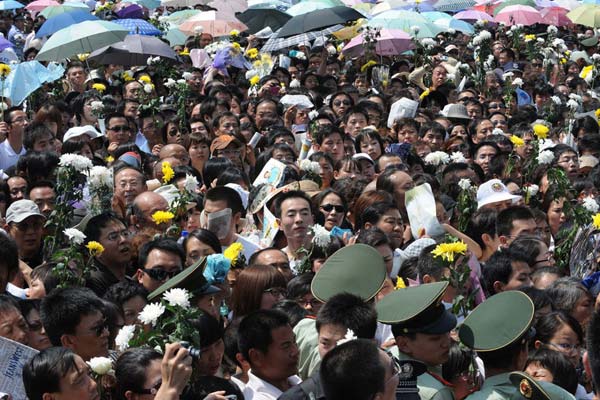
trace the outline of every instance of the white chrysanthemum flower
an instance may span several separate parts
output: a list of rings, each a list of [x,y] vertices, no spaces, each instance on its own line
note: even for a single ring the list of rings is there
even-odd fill
[[[538,163],[541,164],[551,164],[554,159],[554,154],[551,150],[545,150],[540,152],[537,158]]]
[[[559,98],[561,97],[555,96],[551,96],[551,100],[554,104],[559,105],[563,104],[562,103],[561,99]]]
[[[176,307],[180,307],[186,309],[190,307],[190,301],[191,295],[187,290],[180,288],[174,288],[167,291],[163,294],[163,299],[168,302],[170,306]]]
[[[547,33],[552,33],[556,34],[558,32],[558,28],[557,27],[553,25],[549,25],[547,28]]]
[[[464,179],[460,179],[458,183],[459,187],[463,190],[470,190],[472,186],[470,179],[466,178],[462,178]]]
[[[86,157],[80,155],[74,154],[64,154],[60,157],[59,166],[64,167],[72,167],[79,172],[83,172],[90,169],[93,165],[90,159]]]
[[[304,52],[300,51],[298,51],[295,56],[295,58],[302,60],[306,60],[306,54]]]
[[[117,347],[118,351],[122,352],[126,350],[130,347],[129,344],[130,340],[133,339],[136,328],[136,325],[124,325],[119,331],[115,339],[115,343]]]
[[[568,98],[577,101],[579,103],[581,103],[583,100],[581,96],[574,93],[570,93]]]
[[[536,37],[536,41],[541,44],[544,44],[545,42],[546,41],[542,38],[538,37],[537,39]]]
[[[435,40],[434,40],[431,38],[423,38],[422,40],[421,38],[421,43],[424,47],[429,48],[433,48],[436,44]]]
[[[112,362],[110,358],[104,357],[92,357],[87,363],[93,372],[98,375],[105,375],[109,374],[112,370]]]
[[[456,33],[456,30],[453,28],[448,28],[447,31],[448,34],[452,35]]]
[[[569,99],[566,105],[573,111],[577,111],[577,110],[579,107],[579,102],[573,99]]]
[[[168,20],[168,16],[162,15],[158,17],[158,21],[161,23],[163,23],[167,21]]]
[[[104,107],[104,105],[102,101],[92,101],[90,104],[90,105],[92,112],[102,112]]]
[[[151,55],[149,58],[148,56],[147,62],[146,62],[148,66],[152,65],[153,63],[153,58]]]
[[[583,200],[582,204],[585,209],[590,212],[596,214],[600,210],[600,206],[597,201],[593,198],[589,196],[586,196]]]
[[[107,186],[112,188],[113,184],[113,175],[112,170],[107,168],[103,166],[93,166],[86,174],[88,178],[87,182],[89,186],[98,188],[99,187]]]
[[[508,72],[507,72],[502,75],[502,79],[505,81],[514,76],[514,73],[510,71]]]
[[[319,163],[315,161],[311,161],[310,170],[312,173],[317,175],[321,173],[321,168]]]
[[[450,156],[446,153],[442,151],[436,151],[426,155],[424,159],[425,163],[430,165],[437,166],[444,164],[447,164],[450,160]]]
[[[249,80],[255,76],[256,76],[258,75],[258,71],[251,69],[246,72],[245,75],[246,80]]]
[[[165,311],[164,305],[157,303],[151,303],[146,305],[140,313],[138,318],[143,324],[155,326],[158,319]]]
[[[342,344],[346,343],[350,341],[358,339],[358,338],[352,330],[348,328],[346,333],[344,337],[336,342],[337,347],[338,346]]]
[[[199,186],[199,184],[198,180],[194,176],[190,174],[186,174],[186,175],[183,186],[188,193],[196,193],[197,190]]]
[[[198,25],[194,27],[194,31],[193,29],[195,35],[199,35],[203,33],[203,27],[202,25]]]
[[[600,54],[596,53],[594,53],[591,58],[595,62],[600,61]]]
[[[76,245],[82,245],[86,237],[84,233],[77,229],[73,228],[68,228],[63,231],[66,237],[70,240],[69,241]]]
[[[532,196],[536,196],[539,191],[539,186],[534,184],[532,184],[523,187],[523,191],[531,197]]]
[[[311,121],[318,117],[319,116],[319,112],[315,110],[313,110],[309,112],[308,116]]]
[[[420,29],[420,27],[415,25],[410,27],[410,31],[414,32],[415,33],[419,33]]]
[[[182,74],[182,78],[186,80],[186,81],[191,79],[193,75],[192,74],[191,72],[185,72]]]
[[[4,111],[8,109],[9,108],[8,104],[4,102],[0,102],[0,111]]]
[[[152,84],[147,84],[149,83],[145,84],[144,83],[143,89],[145,93],[150,94],[152,93],[154,88]]]
[[[502,129],[498,128],[494,128],[492,131],[492,135],[504,135],[504,131]]]
[[[335,47],[333,46],[328,46],[327,49],[328,54],[332,56],[337,54],[337,51]]]
[[[164,84],[165,87],[170,88],[174,87],[177,83],[174,79],[170,78],[168,78],[166,82]]]
[[[330,245],[331,239],[330,232],[328,231],[322,226],[318,224],[314,224],[312,227],[313,238],[312,241],[314,245],[318,246],[323,249]]]
[[[453,152],[450,156],[451,162],[454,163],[466,163],[467,161],[462,152],[458,151],[457,152]]]
[[[186,80],[184,79],[179,79],[175,82],[179,85],[186,84]]]
[[[522,79],[517,77],[512,80],[512,85],[518,87],[522,87],[522,86],[524,83]]]

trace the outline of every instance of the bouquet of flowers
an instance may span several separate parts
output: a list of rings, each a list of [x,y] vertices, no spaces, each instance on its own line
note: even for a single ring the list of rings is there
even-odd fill
[[[320,248],[325,254],[331,242],[330,232],[328,231],[322,226],[318,224],[314,224],[310,229],[312,237],[310,249],[302,247],[297,251],[298,255],[302,256],[301,260],[297,264],[296,262],[295,273],[300,274],[312,271],[312,263],[310,259],[311,256],[316,247]]]

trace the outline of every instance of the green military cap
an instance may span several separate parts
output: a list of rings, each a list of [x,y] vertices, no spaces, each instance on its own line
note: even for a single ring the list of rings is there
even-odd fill
[[[203,274],[203,272],[207,264],[207,257],[203,257],[191,266],[186,268],[182,271],[168,280],[153,292],[148,295],[148,300],[151,301],[160,297],[165,292],[173,288],[180,288],[188,290],[191,294],[196,296],[210,294],[220,291],[220,289],[209,284]]]
[[[471,349],[481,352],[500,350],[512,344],[521,338],[529,331],[534,315],[534,304],[527,295],[519,291],[505,291],[497,294],[487,299],[473,310],[465,319],[459,330],[459,337],[462,343]]]
[[[342,248],[329,257],[316,274],[311,283],[311,290],[314,297],[321,301],[325,302],[335,295],[343,292],[353,294],[361,297],[366,301],[372,299],[382,288],[386,278],[387,272],[383,258],[377,250],[370,246],[363,244],[356,244]]]
[[[598,37],[594,36],[587,38],[580,41],[581,45],[585,47],[594,47],[598,45],[599,41]]]
[[[518,389],[522,399],[535,400],[571,400],[575,398],[574,396],[562,388],[552,383],[541,381],[537,381],[531,376],[523,372],[514,372],[509,375],[510,380]]]
[[[394,336],[400,333],[410,334],[415,333],[438,334],[446,333],[455,328],[457,321],[455,316],[445,308],[441,301],[445,291],[448,286],[448,282],[437,282],[396,290],[384,297],[376,306],[379,321],[385,324],[393,325]]]

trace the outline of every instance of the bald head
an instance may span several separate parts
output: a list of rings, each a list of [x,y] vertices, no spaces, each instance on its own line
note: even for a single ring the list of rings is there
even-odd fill
[[[169,205],[166,199],[155,192],[147,191],[139,194],[134,200],[133,205],[135,211],[136,223],[139,226],[146,226],[153,225],[152,216],[156,211],[168,211]]]
[[[169,144],[164,146],[163,146],[159,154],[159,158],[162,160],[169,158],[173,158],[178,159],[181,165],[188,165],[190,160],[189,155],[186,149],[182,145],[178,144]]]

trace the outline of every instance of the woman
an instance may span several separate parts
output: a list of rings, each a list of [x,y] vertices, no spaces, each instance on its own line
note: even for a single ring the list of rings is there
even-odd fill
[[[62,139],[64,132],[62,125],[63,121],[61,112],[56,106],[52,105],[43,105],[36,113],[33,120],[31,124],[33,125],[38,124],[43,124],[49,128],[53,133],[54,137],[62,141]]]
[[[492,160],[501,153],[500,148],[494,142],[483,141],[476,146],[474,152],[474,163],[480,166],[486,175],[488,175],[490,171],[490,164]]]
[[[337,92],[331,96],[331,98],[329,102],[329,106],[333,111],[337,119],[341,119],[350,108],[354,106],[354,102],[351,96],[344,92]]]
[[[277,302],[285,297],[286,281],[284,277],[276,268],[269,266],[252,266],[243,270],[238,276],[233,292],[231,303],[233,318],[243,317],[253,311],[261,309],[269,309]]]
[[[197,171],[202,174],[206,161],[210,158],[210,147],[211,141],[208,136],[208,132],[205,134],[193,133],[189,136],[190,142],[188,149],[188,154],[189,152],[191,166]]]
[[[334,178],[333,172],[334,168],[334,162],[330,155],[326,153],[322,152],[317,152],[312,154],[309,158],[311,161],[315,161],[319,163],[320,169],[319,175],[321,179],[321,189],[325,189],[330,187],[333,184]]]
[[[553,304],[553,309],[563,311],[570,315],[578,321],[582,329],[586,329],[588,322],[592,315],[594,304],[594,299],[586,288],[579,279],[572,277],[564,277],[555,281],[548,289],[548,294],[552,300]]]
[[[404,240],[404,235],[405,227],[403,219],[397,206],[393,203],[375,203],[365,209],[361,217],[361,224],[354,227],[358,230],[377,228],[379,229],[389,236],[393,249],[401,248]]]
[[[20,300],[19,304],[22,314],[26,321],[29,328],[27,332],[27,342],[29,346],[39,351],[41,351],[52,346],[42,324],[39,311],[41,300],[37,299],[32,300]]]
[[[218,237],[212,232],[205,229],[198,229],[189,233],[183,243],[183,247],[186,255],[186,265],[190,266],[200,259],[200,258],[208,255],[221,253],[221,247]]]
[[[190,130],[188,125],[182,126],[178,118],[174,118],[164,122],[165,123],[161,129],[161,133],[163,141],[163,143],[170,144],[178,144],[188,148],[190,141],[189,134]]]
[[[370,129],[365,128],[359,133],[355,139],[355,147],[357,153],[365,153],[369,155],[375,163],[384,152],[384,146],[383,141],[381,137],[377,131]]]
[[[566,221],[566,216],[563,209],[564,203],[566,200],[564,197],[554,198],[555,191],[550,189],[544,197],[544,200],[542,204],[542,210],[546,213],[547,217],[547,221],[549,226],[552,237],[556,238],[558,234],[560,228]]]
[[[337,192],[332,189],[326,189],[317,195],[313,200],[314,206],[319,209],[320,213],[317,217],[317,222],[330,232],[336,226],[340,227],[342,225],[347,208],[344,198]]]
[[[519,236],[510,244],[509,251],[522,256],[526,259],[528,264],[532,271],[544,267],[553,267],[555,264],[553,253],[549,251],[548,247],[544,241],[538,237],[534,236]]]
[[[560,352],[566,356],[574,367],[579,366],[581,356],[579,351],[583,343],[583,331],[577,320],[567,313],[560,311],[554,311],[540,317],[535,326],[536,334],[532,342],[535,349],[544,348]]]
[[[78,95],[72,102],[72,106],[78,126],[91,125],[97,127],[98,118],[92,111],[92,103],[95,102],[102,101],[98,96],[97,92],[93,91],[87,91],[82,94]]]
[[[413,144],[418,141],[419,137],[420,124],[415,120],[411,118],[402,118],[395,122],[393,126],[393,130],[396,134],[398,143],[408,143]]]
[[[360,167],[357,161],[350,156],[346,156],[335,164],[333,172],[333,177],[337,180],[348,177],[354,179],[358,176],[360,176]]]

